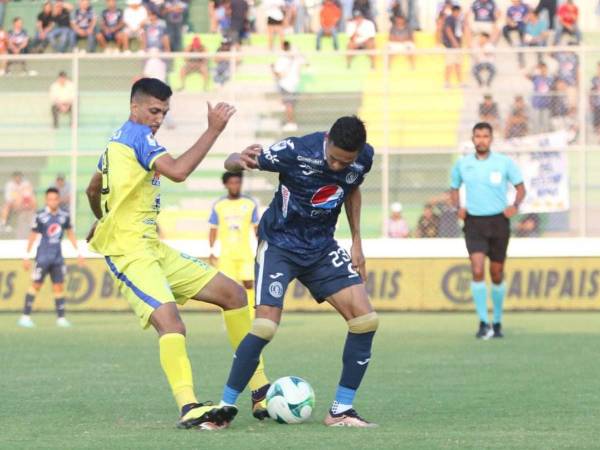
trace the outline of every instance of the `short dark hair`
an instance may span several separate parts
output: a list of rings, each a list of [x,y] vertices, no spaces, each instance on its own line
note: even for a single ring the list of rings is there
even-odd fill
[[[282,44],[282,49],[287,51],[288,50],[292,47],[291,46],[290,42],[286,40]]]
[[[482,130],[486,129],[491,133],[489,134],[493,134],[493,129],[491,125],[487,122],[479,122],[474,125],[473,130],[472,128],[473,133],[477,130]]]
[[[238,173],[232,172],[224,172],[222,176],[222,183],[225,184],[229,181],[229,179],[237,177],[238,178],[243,179],[243,173],[241,172],[236,172]]]
[[[366,142],[366,129],[363,121],[354,115],[341,117],[334,123],[329,132],[328,139],[337,147],[350,152],[354,152],[362,150]]]
[[[460,11],[461,9],[462,8],[458,5],[454,5],[454,7],[453,5],[451,9],[452,11],[453,12]]]
[[[172,96],[172,90],[167,84],[155,78],[141,78],[132,85],[130,100],[133,100],[134,96],[141,94],[153,97],[163,101],[165,101]]]
[[[22,20],[21,17],[14,17],[12,23],[13,21],[13,24],[17,22],[18,21]]]
[[[51,193],[56,193],[54,194],[60,195],[59,190],[55,187],[50,187],[46,190],[45,194],[47,195]]]

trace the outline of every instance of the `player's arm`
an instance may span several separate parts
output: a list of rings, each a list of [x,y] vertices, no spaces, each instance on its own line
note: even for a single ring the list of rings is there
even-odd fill
[[[504,211],[505,217],[510,218],[517,214],[520,206],[524,199],[526,195],[526,190],[524,185],[525,184],[521,182],[515,186],[516,194],[515,200],[513,204],[507,207]]]
[[[216,261],[216,258],[214,254],[214,247],[217,240],[218,235],[218,231],[217,227],[212,226],[209,230],[209,264],[214,265]]]
[[[72,227],[70,227],[66,229],[66,234],[68,239],[77,253],[78,263],[80,266],[84,264],[84,260],[79,250],[78,245],[75,234]]]
[[[460,205],[460,200],[459,189],[463,181],[461,175],[458,161],[454,166],[452,170],[451,177],[451,184],[450,197],[451,203],[457,212],[458,218],[465,221],[467,214],[467,210]]]
[[[86,193],[90,207],[95,217],[99,220],[102,216],[101,201],[102,179],[102,175],[100,172],[96,172],[92,177],[88,186],[86,190]]]
[[[29,235],[26,248],[26,255],[23,261],[23,267],[25,271],[29,271],[31,267],[31,263],[30,258],[33,245],[33,244],[36,240],[39,234],[38,232],[32,230]]]
[[[196,142],[184,153],[175,159],[166,152],[155,160],[154,167],[158,172],[175,182],[183,182],[197,167],[204,158],[226,126],[229,120],[236,111],[234,107],[226,103],[219,103],[213,108],[211,104],[207,102],[208,108],[208,128]]]
[[[366,282],[367,280],[366,264],[364,254],[362,248],[362,242],[360,228],[360,221],[362,198],[360,189],[357,185],[346,198],[344,204],[346,213],[348,220],[352,238],[351,256],[353,268],[359,273],[363,281]]]
[[[248,147],[240,153],[233,153],[229,155],[224,164],[225,169],[230,172],[238,173],[244,170],[256,169],[258,168],[258,164],[257,160],[262,151],[262,146],[255,144]]]

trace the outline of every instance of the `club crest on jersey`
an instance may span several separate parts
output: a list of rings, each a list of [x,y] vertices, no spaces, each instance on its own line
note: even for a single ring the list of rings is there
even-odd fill
[[[349,172],[346,176],[345,180],[347,184],[352,184],[358,179],[359,175],[357,172]]]
[[[318,189],[314,194],[311,199],[311,204],[314,208],[325,209],[332,209],[336,208],[339,203],[344,196],[344,192],[341,186],[335,185],[328,185]]]
[[[158,145],[156,140],[152,134],[153,133],[148,133],[150,134],[146,135],[146,140],[148,141],[149,145],[153,146],[157,146]]]

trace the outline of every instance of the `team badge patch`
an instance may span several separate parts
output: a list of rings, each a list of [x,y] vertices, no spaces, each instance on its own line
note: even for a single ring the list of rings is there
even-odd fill
[[[278,281],[274,281],[276,282],[272,282],[269,286],[269,294],[275,298],[281,298],[283,295],[283,284]]]

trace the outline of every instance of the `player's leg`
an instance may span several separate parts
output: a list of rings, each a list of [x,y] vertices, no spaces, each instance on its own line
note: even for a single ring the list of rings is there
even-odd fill
[[[66,272],[66,267],[63,260],[53,264],[50,268],[50,276],[53,286],[53,291],[57,316],[57,326],[66,328],[71,326],[70,322],[65,317],[65,307],[64,284],[64,279]]]
[[[495,220],[494,228],[495,236],[490,241],[490,249],[489,253],[490,263],[490,275],[492,283],[491,288],[491,297],[493,305],[493,338],[503,338],[502,327],[502,318],[504,301],[506,293],[506,289],[504,281],[504,268],[510,233],[510,225],[509,220],[502,216]]]
[[[38,269],[35,265],[33,273],[33,281],[29,289],[27,290],[24,301],[23,313],[18,322],[18,325],[25,328],[31,328],[35,327],[35,324],[31,318],[32,308],[34,302],[36,297],[40,290],[43,282],[43,277],[40,270],[38,277],[36,271]]]

